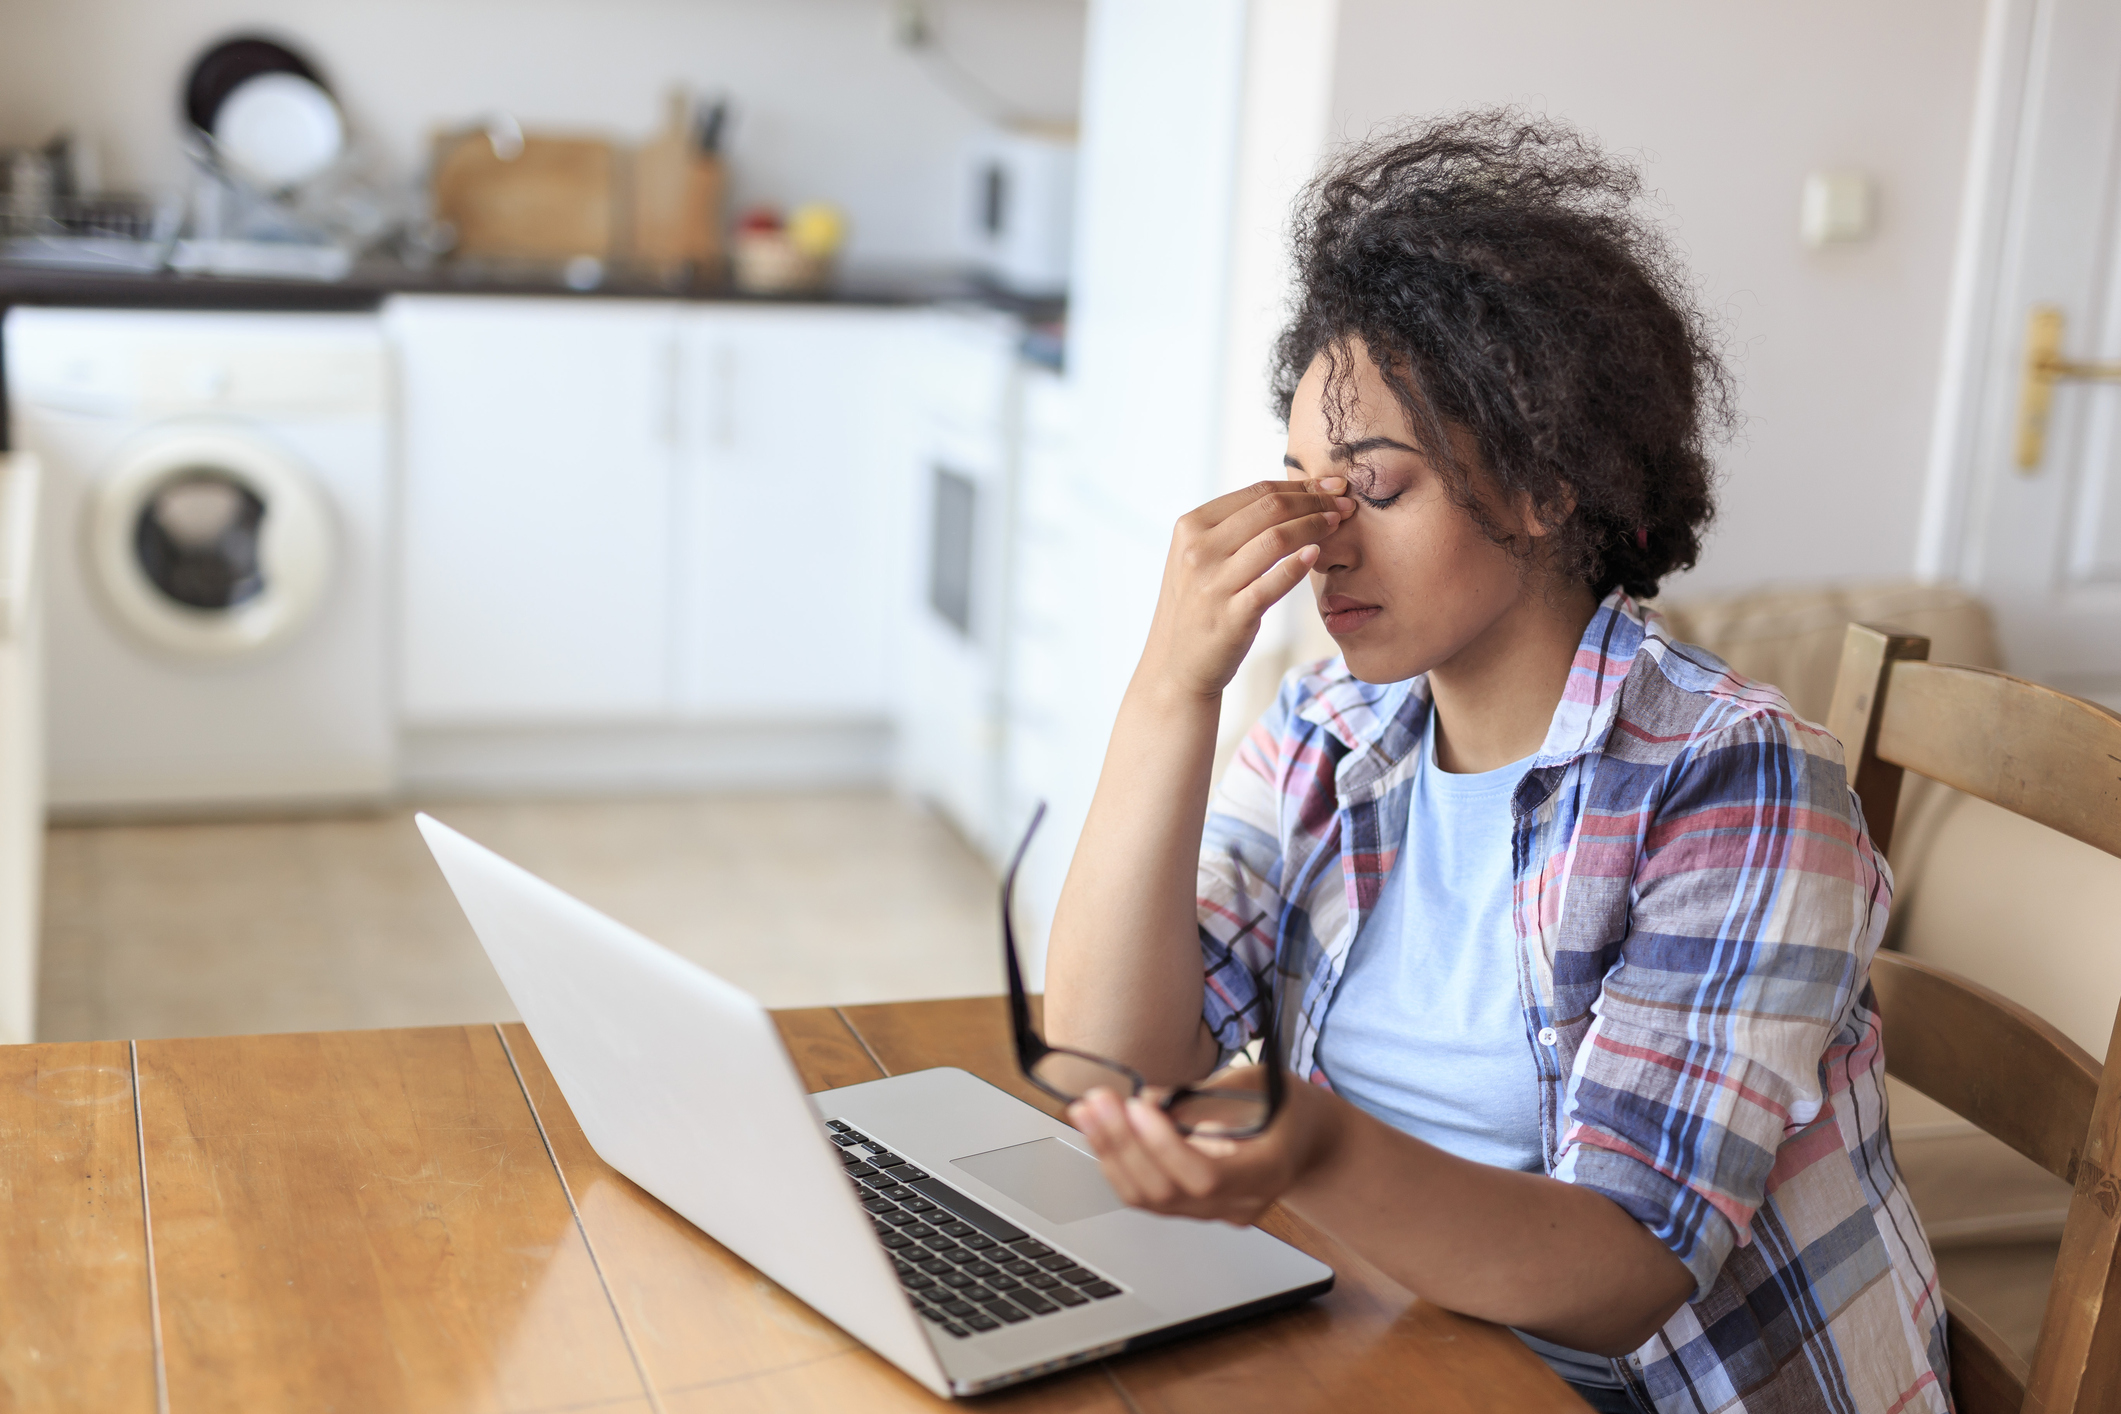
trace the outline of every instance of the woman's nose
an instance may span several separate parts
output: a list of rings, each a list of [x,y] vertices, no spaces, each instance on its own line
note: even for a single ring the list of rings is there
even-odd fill
[[[1319,543],[1320,554],[1312,567],[1313,572],[1343,571],[1354,568],[1359,561],[1362,517],[1359,513],[1348,513]]]

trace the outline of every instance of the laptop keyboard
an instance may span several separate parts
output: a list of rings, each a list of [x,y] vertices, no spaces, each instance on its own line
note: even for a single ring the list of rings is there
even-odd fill
[[[960,1339],[1116,1296],[1123,1290],[1096,1271],[1041,1242],[1007,1220],[892,1153],[845,1122],[828,1120],[826,1128],[909,1298],[920,1315]]]

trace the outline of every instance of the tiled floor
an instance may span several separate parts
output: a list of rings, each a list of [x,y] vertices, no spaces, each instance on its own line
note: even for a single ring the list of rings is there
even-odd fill
[[[49,833],[38,1034],[49,1041],[433,1024],[512,1018],[508,1001],[404,809],[367,816],[270,821],[58,827]],[[864,792],[582,802],[433,804],[431,813],[776,1006],[988,993],[1001,988],[994,874],[939,821],[885,794]]]
[[[511,1018],[509,1003],[404,809],[369,816],[306,820],[54,828],[49,837],[39,1034],[52,1041],[432,1024]],[[432,813],[773,1005],[800,1005],[986,993],[1000,990],[994,874],[938,820],[879,792],[550,803],[434,804]],[[1938,1254],[1944,1283],[2030,1357],[2055,1257],[2053,1241],[1953,1248]],[[1943,1167],[1917,1193],[1928,1204],[1975,1181]],[[1938,1164],[1910,1145],[1904,1162]]]

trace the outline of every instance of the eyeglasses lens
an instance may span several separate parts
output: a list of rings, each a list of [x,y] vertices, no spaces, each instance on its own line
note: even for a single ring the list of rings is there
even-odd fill
[[[1169,1114],[1175,1126],[1185,1133],[1213,1137],[1243,1138],[1258,1134],[1267,1125],[1272,1107],[1264,1090],[1240,1088],[1217,1088],[1191,1091],[1177,1098],[1169,1107]]]
[[[1123,1098],[1137,1093],[1141,1082],[1133,1073],[1093,1057],[1057,1049],[1049,1051],[1031,1067],[1032,1078],[1052,1092],[1069,1100],[1079,1099],[1095,1089],[1105,1089]]]

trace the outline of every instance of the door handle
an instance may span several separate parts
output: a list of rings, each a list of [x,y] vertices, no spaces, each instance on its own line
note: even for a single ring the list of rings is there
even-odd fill
[[[2080,361],[2063,358],[2061,350],[2065,319],[2060,307],[2036,304],[2028,317],[2017,436],[2016,465],[2020,475],[2036,475],[2044,456],[2047,428],[2055,383],[2062,381],[2121,383],[2121,362]]]

